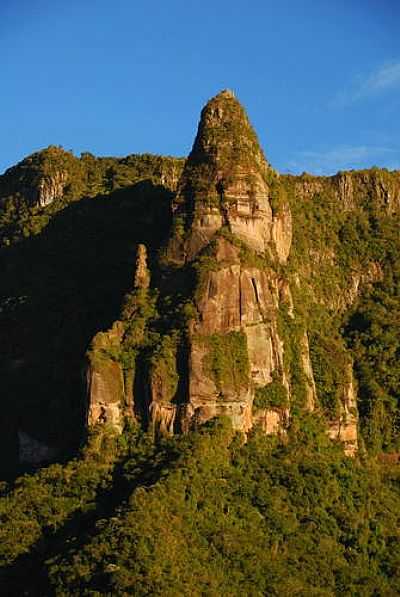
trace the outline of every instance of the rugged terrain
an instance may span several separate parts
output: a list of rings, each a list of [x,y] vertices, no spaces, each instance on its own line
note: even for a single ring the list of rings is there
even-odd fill
[[[259,424],[267,433],[284,433],[297,409],[323,413],[330,437],[344,441],[346,453],[354,454],[358,445],[358,405],[352,355],[341,332],[345,316],[364,292],[384,279],[387,256],[376,226],[397,221],[400,203],[400,173],[380,170],[344,172],[332,177],[280,176],[266,160],[244,110],[231,91],[223,91],[204,107],[191,154],[186,160],[143,155],[117,159],[82,154],[81,159],[55,146],[24,160],[1,176],[3,284],[2,314],[5,352],[3,365],[6,384],[7,420],[3,434],[7,463],[48,461],[79,442],[86,427],[106,422],[120,431],[129,417],[164,432],[186,431],[217,415],[228,414],[235,428],[244,432]]]
[[[4,559],[11,567],[5,578],[20,592],[19,566],[31,566],[36,576],[46,557],[59,554],[49,569],[61,594],[99,594],[81,592],[82,577],[89,579],[85,590],[96,590],[97,576],[106,574],[109,592],[130,590],[140,582],[125,560],[100,573],[102,542],[143,535],[154,541],[152,523],[140,530],[127,500],[132,490],[133,510],[158,509],[165,493],[183,487],[196,503],[234,511],[231,541],[246,541],[236,528],[240,507],[249,530],[261,515],[260,538],[278,568],[265,562],[272,594],[278,594],[288,552],[302,559],[293,543],[286,547],[287,535],[312,532],[297,475],[304,475],[319,488],[308,496],[312,516],[319,518],[317,497],[324,475],[337,502],[325,506],[329,530],[321,539],[335,573],[330,591],[350,590],[351,557],[357,561],[354,584],[359,588],[367,561],[373,566],[369,594],[391,594],[395,563],[390,555],[395,498],[392,468],[378,469],[377,460],[395,468],[400,448],[400,234],[400,172],[377,169],[343,172],[330,177],[280,175],[267,161],[245,111],[232,92],[225,90],[209,101],[203,109],[192,150],[187,160],[147,155],[100,159],[86,153],[78,158],[54,145],[27,158],[0,176],[0,233],[2,274],[0,311],[3,391],[0,450],[4,478],[54,462],[61,462],[4,488]],[[230,585],[225,577],[206,581],[203,588],[189,594],[252,594],[252,572],[242,572]],[[362,483],[361,510],[382,518],[382,553],[375,547],[361,548],[364,535],[376,539],[375,527],[366,529],[349,512],[357,509],[357,483]],[[302,577],[296,564],[281,594],[320,594],[314,575]],[[78,544],[61,563],[60,544],[78,534],[75,524],[85,529],[85,550],[80,561]],[[166,512],[182,526],[173,539],[183,546],[189,527],[173,509],[186,508],[168,496]],[[213,548],[235,561],[222,529],[223,549],[216,538],[198,573],[210,570]],[[223,503],[217,489],[209,497],[198,494],[200,484],[226,481],[228,501]],[[198,552],[216,513],[199,521],[200,544],[191,546],[184,559]],[[385,515],[367,500],[368,477],[387,508]],[[15,508],[20,543],[16,549],[6,527]],[[143,587],[152,580],[156,594],[166,594],[148,568]],[[37,526],[24,535],[30,517],[25,505],[31,502]],[[54,500],[52,514],[41,513],[47,499]],[[103,515],[104,535],[91,523]],[[149,499],[138,491],[155,483]],[[293,486],[294,502],[289,505],[285,491]],[[276,511],[276,539],[269,507]],[[83,445],[86,451],[76,460],[69,461]],[[246,562],[245,545],[240,543],[241,561]],[[36,580],[49,591],[49,578]],[[69,479],[70,489],[63,490],[63,479]],[[111,529],[115,511],[118,530]],[[189,483],[191,466],[196,481]]]

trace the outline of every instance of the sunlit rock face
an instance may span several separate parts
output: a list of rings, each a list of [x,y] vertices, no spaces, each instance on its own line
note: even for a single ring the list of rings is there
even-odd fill
[[[79,167],[79,160],[70,153],[57,146],[49,146],[48,148],[29,156],[16,165],[8,169],[0,178],[0,200],[9,196],[16,196],[27,205],[31,207],[39,207],[43,208],[49,205],[54,201],[63,198],[66,188],[70,181],[73,171]]]
[[[246,434],[256,426],[268,434],[285,434],[293,414],[300,410],[320,415],[321,409],[313,371],[307,327],[296,311],[290,279],[284,267],[290,254],[292,238],[292,218],[284,186],[265,158],[244,110],[231,91],[223,91],[208,102],[202,112],[196,139],[179,181],[173,205],[173,224],[169,240],[156,265],[159,281],[157,310],[152,316],[149,307],[152,278],[144,246],[139,246],[133,284],[133,305],[141,306],[123,314],[111,329],[95,336],[88,354],[87,380],[88,396],[88,426],[106,424],[121,432],[125,418],[133,416],[156,433],[186,432],[217,416],[229,416],[234,429]],[[344,442],[348,454],[353,455],[357,448],[357,413],[351,367],[346,373],[338,419],[328,421],[328,433],[333,439]],[[128,329],[135,331],[134,343],[135,364],[126,365]],[[176,298],[170,295],[185,296],[172,312],[167,311]],[[178,288],[170,280],[179,280]],[[299,382],[302,397],[299,403]]]
[[[195,293],[194,301],[198,317],[190,323],[188,332],[187,393],[179,408],[174,408],[175,427],[188,429],[217,415],[228,415],[236,429],[246,432],[257,422],[269,433],[282,431],[288,419],[287,405],[253,407],[256,389],[268,386],[274,378],[288,392],[289,386],[283,360],[283,342],[279,335],[277,320],[282,282],[273,264],[285,263],[289,254],[292,234],[290,210],[286,201],[276,196],[280,178],[266,160],[246,113],[231,91],[225,90],[209,101],[202,111],[196,139],[180,180],[174,204],[174,226],[167,253],[168,262],[178,265],[194,262],[206,251],[213,263],[212,270],[201,274]],[[152,410],[160,417],[160,407],[156,408],[157,398],[153,392]],[[164,427],[171,426],[169,408]],[[229,355],[224,363],[224,350]]]
[[[218,269],[205,275],[196,305],[199,316],[192,324],[189,335],[190,340],[188,408],[184,414],[188,418],[193,417],[197,423],[219,414],[230,415],[234,428],[246,432],[252,428],[254,421],[253,404],[256,389],[271,384],[274,371],[282,384],[287,384],[283,361],[283,344],[277,329],[277,311],[279,304],[278,279],[274,272],[248,266],[240,262],[239,250],[224,239],[218,239],[216,252]],[[283,406],[277,408],[279,419]]]
[[[282,261],[286,260],[290,249],[291,233],[291,217],[289,209],[285,207],[278,216],[273,214],[273,188],[279,177],[266,160],[258,142],[257,137],[243,108],[231,91],[225,90],[209,101],[202,111],[196,139],[179,183],[174,208],[179,226],[170,243],[170,257],[180,261],[190,261],[210,240],[219,229],[225,227],[251,249],[277,257]]]
[[[126,341],[129,334],[129,322],[115,321],[111,328],[94,336],[86,356],[87,360],[85,371],[86,392],[87,400],[87,427],[94,427],[98,425],[106,425],[115,432],[121,432],[126,420],[134,418],[134,364],[127,364],[126,353]],[[137,308],[138,296],[146,297],[150,283],[150,274],[147,264],[147,251],[145,245],[141,244],[137,246],[136,265],[133,277],[133,292],[130,307],[133,314]],[[136,342],[140,342],[143,338],[143,324],[135,327]]]
[[[120,351],[123,334],[123,327],[120,322],[116,322],[111,329],[105,332],[99,332],[93,339],[88,355],[88,360],[86,373],[87,393],[88,398],[87,419],[89,427],[93,427],[99,424],[105,424],[119,432],[123,429],[124,381],[122,365],[115,359],[115,355]]]
[[[328,435],[333,439],[342,442],[344,446],[345,453],[350,456],[354,456],[358,448],[358,420],[357,399],[353,377],[352,366],[349,364],[346,371],[342,392],[341,401],[338,415],[336,419],[329,422],[328,427]]]

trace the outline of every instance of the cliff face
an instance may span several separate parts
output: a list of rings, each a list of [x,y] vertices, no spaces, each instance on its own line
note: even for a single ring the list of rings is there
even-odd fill
[[[266,160],[244,110],[230,91],[224,91],[208,102],[202,112],[198,132],[190,155],[185,165],[174,204],[176,232],[170,243],[169,256],[178,262],[190,261],[204,248],[221,228],[226,227],[252,250],[268,255],[272,258],[278,257],[284,263],[290,250],[291,234],[291,222],[290,211],[283,206],[279,214],[273,214],[272,199],[278,183],[278,177]]]
[[[377,169],[361,171],[339,172],[335,176],[325,177],[319,177],[306,174],[300,177],[294,177],[297,196],[303,200],[321,193],[327,193],[331,196],[333,201],[347,211],[355,210],[362,204],[373,203],[381,209],[391,214],[398,213],[400,206],[400,172],[390,172]]]
[[[230,91],[224,91],[209,101],[202,111],[194,146],[187,160],[148,155],[101,159],[85,153],[79,159],[55,146],[29,157],[0,177],[0,250],[5,259],[0,319],[4,350],[3,370],[10,417],[1,427],[3,441],[21,462],[39,463],[67,450],[62,440],[76,429],[76,443],[81,439],[79,424],[88,428],[105,425],[120,433],[129,418],[158,433],[184,432],[218,415],[229,415],[235,429],[248,433],[256,425],[269,434],[284,434],[287,426],[307,412],[323,418],[330,438],[344,442],[346,452],[354,455],[358,445],[358,404],[362,404],[361,417],[369,416],[353,375],[353,359],[343,333],[344,318],[365,293],[385,284],[395,265],[396,230],[387,236],[400,211],[400,173],[377,170],[345,172],[329,177],[278,175],[266,160],[245,111]],[[81,365],[86,351],[86,358],[82,385]]]
[[[75,169],[79,161],[71,154],[56,146],[50,146],[49,148],[26,158],[21,162],[6,171],[0,178],[0,200],[17,195],[30,207],[46,207],[54,201],[63,197],[66,187],[69,182],[71,172]]]
[[[113,326],[107,331],[98,333],[93,339],[87,353],[86,378],[87,397],[86,406],[86,422],[89,427],[104,424],[118,432],[122,431],[125,421],[133,418],[135,413],[134,394],[135,361],[137,354],[137,349],[143,341],[146,316],[143,306],[148,300],[148,294],[150,282],[150,275],[147,265],[147,252],[144,245],[139,245],[137,249],[136,265],[132,292],[127,295],[122,314],[124,320],[114,322]]]
[[[279,178],[265,159],[255,134],[242,107],[230,91],[224,91],[210,101],[202,111],[197,136],[183,172],[174,204],[174,234],[169,244],[167,258],[173,264],[197,263],[199,277],[193,299],[197,315],[189,324],[187,333],[188,351],[188,389],[184,402],[175,410],[179,428],[185,429],[221,414],[229,415],[235,428],[247,432],[253,425],[253,403],[256,389],[265,387],[272,382],[272,374],[276,373],[280,383],[288,386],[283,364],[283,346],[277,330],[277,311],[279,307],[279,279],[272,264],[286,261],[290,249],[291,235],[291,215],[287,204],[280,205],[279,213],[274,213],[274,196],[279,190]],[[286,405],[278,405],[279,417],[286,416]],[[203,267],[204,251],[208,262]],[[152,409],[160,417],[160,409]],[[154,395],[153,402],[159,402]]]
[[[184,317],[181,306],[181,319],[186,322],[182,330],[168,322],[156,346],[150,348],[151,357],[139,372],[145,383],[132,401],[128,396],[119,399],[120,405],[129,404],[129,416],[137,416],[146,424],[163,432],[186,431],[218,415],[228,415],[235,429],[246,433],[255,425],[262,427],[266,433],[284,433],[294,411],[321,411],[311,360],[307,326],[299,317],[293,302],[291,284],[296,282],[285,269],[291,248],[292,218],[286,188],[266,160],[244,110],[230,91],[224,91],[210,101],[203,109],[195,142],[180,179],[174,201],[172,234],[161,262],[164,279],[188,279],[190,272],[195,273],[195,281],[186,297],[190,304],[190,315]],[[337,413],[328,423],[329,435],[344,442],[348,453],[354,453],[357,447],[357,412],[351,368],[347,368]],[[93,367],[89,387],[89,413],[97,412],[94,418],[89,414],[89,423],[100,422],[106,411],[100,393],[93,389]],[[106,379],[112,366],[110,362],[105,366],[95,374]],[[141,279],[143,267],[139,259],[136,277]],[[122,380],[122,369],[114,372],[114,380]],[[94,387],[108,387],[105,381]],[[139,386],[133,378],[129,386]],[[117,342],[123,345],[123,332]],[[112,330],[107,336],[108,342],[114,334]],[[105,418],[112,423],[114,415]],[[288,336],[287,329],[295,330]]]

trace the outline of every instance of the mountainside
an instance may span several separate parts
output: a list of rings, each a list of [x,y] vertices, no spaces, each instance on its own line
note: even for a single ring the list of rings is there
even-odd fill
[[[270,595],[395,594],[400,588],[395,554],[400,436],[400,172],[381,169],[342,172],[330,177],[279,175],[267,161],[245,111],[232,92],[225,90],[209,101],[203,109],[192,150],[187,159],[145,155],[114,158],[77,157],[55,145],[30,156],[0,176],[0,255],[2,268],[0,306],[3,400],[0,428],[0,460],[5,484],[0,510],[4,523],[0,554],[7,567],[2,577],[16,594],[221,594]],[[28,589],[18,575],[26,565],[32,572],[36,587]],[[27,469],[32,473],[13,484],[14,477]],[[35,473],[32,468],[60,462]]]

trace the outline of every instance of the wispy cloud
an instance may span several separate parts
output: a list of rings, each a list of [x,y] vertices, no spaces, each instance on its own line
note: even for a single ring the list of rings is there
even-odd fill
[[[341,146],[324,151],[304,151],[298,152],[288,164],[288,170],[297,173],[305,171],[317,174],[332,174],[340,170],[344,170],[362,168],[377,165],[388,167],[390,169],[400,169],[400,149],[384,147],[368,146]]]
[[[350,84],[348,89],[339,92],[331,102],[331,107],[343,107],[363,99],[376,96],[393,89],[400,88],[400,60],[383,64],[374,71],[364,76],[358,76],[354,82]]]

